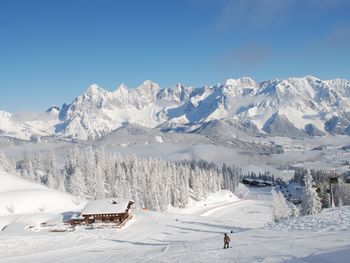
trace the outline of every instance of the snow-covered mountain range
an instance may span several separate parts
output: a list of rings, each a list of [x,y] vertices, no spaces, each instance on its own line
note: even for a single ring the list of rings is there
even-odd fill
[[[243,136],[248,133],[255,136],[286,136],[290,137],[311,136],[321,136],[327,134],[345,134],[350,135],[350,81],[342,79],[323,80],[310,76],[306,77],[264,81],[259,83],[250,78],[230,79],[221,84],[196,88],[184,86],[180,84],[169,88],[160,88],[158,84],[151,81],[145,81],[138,87],[134,89],[129,89],[124,85],[119,86],[115,91],[108,91],[94,84],[89,87],[84,93],[69,104],[65,104],[60,108],[54,106],[39,117],[29,120],[20,120],[8,112],[0,111],[0,135],[26,139],[35,138],[43,136],[54,136],[84,140],[99,138],[113,131],[127,123],[135,124],[149,128],[154,128],[167,132],[180,132],[206,134],[218,132],[232,138]]]

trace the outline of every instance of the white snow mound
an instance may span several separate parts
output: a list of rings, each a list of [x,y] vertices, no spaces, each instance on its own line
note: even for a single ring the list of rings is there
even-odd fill
[[[0,171],[0,231],[11,224],[18,223],[30,224],[33,220],[38,223],[47,221],[47,218],[51,218],[61,213],[80,210],[84,206],[86,202],[77,200],[77,198],[68,194],[42,186],[8,174]]]
[[[199,214],[205,210],[206,210],[215,206],[219,206],[225,204],[236,202],[240,200],[237,196],[230,191],[228,190],[221,190],[214,193],[210,194],[203,200],[195,200],[194,198],[190,198],[189,202],[186,207],[187,208],[176,208],[169,206],[168,208],[168,212],[172,213],[189,214]]]
[[[27,189],[47,189],[45,186],[27,181],[21,178],[14,176],[2,171],[0,171],[0,193],[8,191],[22,190]]]
[[[42,213],[60,213],[70,211],[75,211],[80,209],[81,205],[77,202],[76,198],[70,195],[66,194],[62,192],[49,189],[32,189],[30,190],[20,190],[5,192],[0,193],[0,216],[14,215],[19,214]]]

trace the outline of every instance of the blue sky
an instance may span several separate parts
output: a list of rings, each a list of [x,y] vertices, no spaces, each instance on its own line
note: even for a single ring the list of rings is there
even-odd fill
[[[322,79],[337,78],[350,79],[350,1],[346,0],[169,0],[131,0],[127,1],[97,0],[43,0],[0,0],[0,109],[12,112],[23,110],[43,111],[53,104],[60,105],[64,102],[70,102],[84,91],[91,83],[95,83],[109,90],[115,89],[121,82],[132,88],[149,78],[164,87],[179,83],[197,86],[222,82],[226,79],[244,76],[250,76],[259,81],[263,80],[293,76],[314,75]]]

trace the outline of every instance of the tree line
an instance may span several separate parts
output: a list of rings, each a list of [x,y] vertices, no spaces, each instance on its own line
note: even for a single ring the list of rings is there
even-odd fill
[[[242,173],[240,169],[234,166],[229,166],[225,164],[221,166],[201,160],[197,161],[174,161],[151,158],[141,158],[134,155],[124,156],[117,154],[106,153],[103,148],[81,147],[71,147],[66,157],[60,166],[53,151],[46,155],[24,153],[23,157],[13,163],[0,153],[0,170],[4,170],[10,173],[14,173],[27,180],[43,184],[51,188],[70,193],[80,199],[86,199],[90,200],[111,197],[133,199],[138,208],[145,208],[158,211],[164,211],[170,206],[183,208],[188,204],[190,197],[199,200],[206,198],[209,194],[222,189],[234,191],[238,184]]]

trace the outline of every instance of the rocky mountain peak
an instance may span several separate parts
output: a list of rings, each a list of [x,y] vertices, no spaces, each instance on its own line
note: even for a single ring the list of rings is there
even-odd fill
[[[126,122],[132,123],[149,128],[166,127],[168,131],[191,130],[212,120],[232,120],[238,128],[247,129],[254,134],[260,133],[283,136],[317,136],[329,133],[347,134],[350,129],[350,81],[338,79],[324,81],[312,76],[307,76],[300,78],[293,78],[270,80],[258,83],[248,77],[226,80],[223,84],[194,88],[178,84],[172,87],[161,89],[157,83],[147,80],[135,89],[129,89],[123,84],[111,93],[95,84],[91,85],[82,95],[77,97],[71,104],[65,105],[61,110],[55,105],[48,110],[58,112],[55,128],[47,126],[47,131],[55,131],[54,135],[79,139],[98,138],[120,127]],[[2,120],[0,127],[7,134],[9,123],[13,121],[10,114],[0,113]],[[28,127],[27,121],[24,127]],[[23,131],[19,129],[18,134]]]

